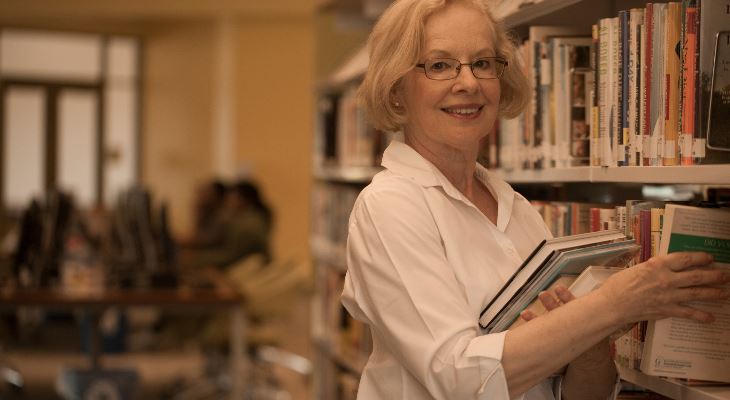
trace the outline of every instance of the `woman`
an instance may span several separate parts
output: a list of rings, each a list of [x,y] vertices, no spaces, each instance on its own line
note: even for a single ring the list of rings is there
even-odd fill
[[[709,322],[713,316],[678,303],[692,299],[728,298],[727,291],[710,287],[730,280],[728,276],[704,267],[712,261],[705,253],[685,253],[659,257],[615,275],[598,290],[575,301],[566,289],[542,296],[550,312],[508,332],[479,336],[477,321],[480,312],[539,241],[550,235],[539,216],[524,198],[476,162],[479,141],[489,133],[498,115],[515,117],[526,104],[527,84],[514,57],[513,46],[487,9],[486,0],[396,0],[376,25],[370,37],[370,65],[360,91],[362,103],[377,129],[404,132],[404,143],[394,141],[384,153],[383,170],[362,192],[353,209],[349,225],[348,268],[342,302],[353,316],[371,326],[374,348],[362,375],[358,396],[362,399],[553,399],[549,376],[565,367],[562,394],[565,399],[607,398],[615,378],[606,338],[621,327],[639,320],[678,316]]]

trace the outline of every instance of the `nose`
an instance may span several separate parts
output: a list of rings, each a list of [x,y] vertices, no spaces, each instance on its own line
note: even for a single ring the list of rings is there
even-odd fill
[[[454,83],[453,87],[455,91],[474,91],[478,86],[478,80],[471,69],[471,65],[465,64],[467,65],[461,65],[458,69],[456,78],[454,79]]]

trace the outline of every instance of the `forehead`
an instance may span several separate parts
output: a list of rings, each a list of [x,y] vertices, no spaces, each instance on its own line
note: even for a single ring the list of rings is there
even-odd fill
[[[424,26],[424,35],[423,52],[454,53],[474,53],[488,50],[494,53],[494,33],[492,24],[486,15],[479,9],[472,5],[460,1],[448,3],[443,9],[437,11],[426,20]]]

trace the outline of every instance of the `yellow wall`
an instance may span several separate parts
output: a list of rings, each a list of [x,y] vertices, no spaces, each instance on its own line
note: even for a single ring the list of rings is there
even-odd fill
[[[171,219],[175,233],[188,232],[192,223],[192,199],[195,184],[210,177],[212,172],[211,149],[211,107],[213,74],[213,32],[211,23],[162,23],[145,35],[143,100],[142,181],[151,188],[156,200],[168,200],[171,205]]]
[[[246,18],[236,21],[235,76],[235,138],[234,159],[239,171],[250,170],[275,212],[274,253],[277,257],[305,260],[309,258],[309,220],[313,116],[312,93],[315,61],[313,17]],[[216,32],[213,23],[164,24],[146,33],[143,163],[143,182],[151,187],[157,199],[169,199],[174,229],[178,234],[188,233],[192,225],[191,212],[194,188],[197,183],[213,176],[212,141],[216,48]]]
[[[171,206],[171,223],[175,234],[187,234],[192,228],[192,201],[196,184],[213,176],[215,168],[213,157],[216,86],[219,37],[216,28],[217,15],[228,9],[235,20],[235,92],[233,102],[235,108],[233,157],[237,166],[249,166],[277,215],[273,249],[276,256],[309,259],[309,218],[313,121],[313,91],[316,61],[315,36],[315,12],[311,1],[291,0],[274,2],[270,5],[229,0],[219,0],[209,3],[191,0],[180,3],[178,8],[169,8],[173,0],[136,0],[132,3],[116,0],[101,5],[89,0],[72,0],[84,13],[68,12],[70,3],[40,0],[42,5],[31,7],[20,1],[0,2],[0,25],[111,33],[128,33],[139,35],[144,40],[142,141],[141,145],[142,183],[151,188],[155,201],[168,201]]]
[[[313,113],[312,94],[314,67],[314,44],[313,17],[294,18],[240,21],[238,32],[238,48],[236,62],[237,73],[236,80],[237,133],[236,158],[239,165],[251,166],[254,178],[261,184],[264,194],[273,206],[276,222],[274,244],[274,254],[281,257],[295,257],[300,260],[309,259],[309,220]]]

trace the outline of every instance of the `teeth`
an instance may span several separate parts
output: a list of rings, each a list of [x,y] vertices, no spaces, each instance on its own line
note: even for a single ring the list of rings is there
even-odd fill
[[[467,108],[463,109],[447,109],[447,112],[463,115],[466,115],[475,113],[480,109],[478,108]]]

